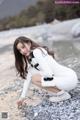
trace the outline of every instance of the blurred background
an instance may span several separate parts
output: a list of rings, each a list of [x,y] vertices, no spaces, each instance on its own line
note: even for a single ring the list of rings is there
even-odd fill
[[[70,19],[79,18],[80,16],[80,4],[65,4],[63,5],[59,4],[55,4],[55,1],[57,0],[0,0],[0,30],[5,30],[13,28],[17,28],[24,27],[32,26],[45,23],[49,23],[53,21],[55,19],[57,19],[61,21]]]

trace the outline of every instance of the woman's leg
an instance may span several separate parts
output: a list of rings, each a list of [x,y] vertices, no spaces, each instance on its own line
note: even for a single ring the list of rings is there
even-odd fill
[[[69,94],[66,92],[62,90],[57,88],[56,86],[52,87],[43,87],[41,84],[41,80],[42,76],[40,74],[36,74],[32,76],[32,80],[33,84],[34,84],[42,88],[47,90],[49,92],[50,91],[52,93],[55,93],[55,95],[53,94],[53,96],[49,98],[49,101],[54,102],[58,102],[69,99],[71,98],[70,94]]]
[[[50,91],[56,93],[62,91],[56,87],[57,86],[51,87],[43,87],[41,84],[41,77],[43,77],[39,74],[36,74],[32,76],[32,83],[42,88],[48,90],[46,91]]]

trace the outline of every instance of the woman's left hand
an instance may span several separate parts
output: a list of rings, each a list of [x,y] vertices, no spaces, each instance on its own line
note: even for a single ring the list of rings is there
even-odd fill
[[[22,106],[24,102],[24,99],[19,100],[17,102],[18,108],[19,110]]]

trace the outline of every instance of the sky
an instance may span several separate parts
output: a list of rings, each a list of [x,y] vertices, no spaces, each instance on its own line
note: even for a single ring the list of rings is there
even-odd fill
[[[31,5],[35,5],[38,0],[0,0],[0,19],[1,19],[8,16],[13,16],[19,13],[20,13],[21,10],[25,9],[25,8],[30,6]]]

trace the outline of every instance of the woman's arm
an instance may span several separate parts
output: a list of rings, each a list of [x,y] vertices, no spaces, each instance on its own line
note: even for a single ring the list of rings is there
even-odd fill
[[[36,60],[39,64],[41,69],[42,69],[43,73],[45,75],[45,77],[52,77],[53,76],[53,73],[52,70],[50,68],[46,60],[45,60],[45,56],[48,55],[47,51],[43,47],[41,51],[39,48],[36,48],[35,50],[33,50],[33,54]],[[45,52],[44,54],[43,52]],[[42,50],[43,50],[43,51]],[[46,53],[46,54],[45,54]]]
[[[31,82],[31,74],[32,73],[28,72],[26,80],[24,82],[22,93],[20,97],[20,99],[24,99],[26,96]]]

